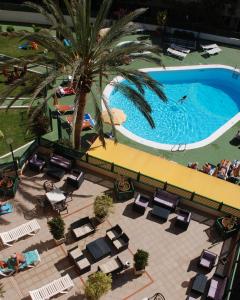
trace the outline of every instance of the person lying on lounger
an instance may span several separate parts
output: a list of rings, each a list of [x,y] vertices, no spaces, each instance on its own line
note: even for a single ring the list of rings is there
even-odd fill
[[[10,256],[10,257],[8,261],[8,262],[16,271],[17,273],[21,264],[25,263],[25,258],[23,254],[18,252],[17,252]]]

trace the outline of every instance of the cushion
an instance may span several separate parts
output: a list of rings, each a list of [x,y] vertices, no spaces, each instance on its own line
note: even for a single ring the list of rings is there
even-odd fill
[[[118,249],[120,249],[124,244],[124,242],[120,239],[116,239],[118,240],[113,241],[114,246]]]
[[[87,258],[84,258],[78,261],[77,262],[77,266],[81,269],[82,269],[86,268],[90,266],[90,264]]]
[[[117,236],[115,234],[114,231],[108,231],[106,234],[109,239],[112,240]]]
[[[73,231],[76,237],[80,237],[84,235],[89,233],[90,232],[94,230],[94,229],[91,223],[87,223],[89,224],[85,224],[80,227],[73,229]]]
[[[206,267],[210,267],[210,263],[212,263],[210,261],[204,258],[202,258],[200,262],[201,265]]]
[[[113,259],[109,261],[104,264],[100,265],[99,267],[102,272],[107,274],[108,273],[112,272],[120,267],[120,266],[117,260],[115,259]]]

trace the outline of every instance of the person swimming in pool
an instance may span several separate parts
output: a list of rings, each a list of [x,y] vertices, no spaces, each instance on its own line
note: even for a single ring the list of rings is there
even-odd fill
[[[182,104],[183,104],[186,99],[187,99],[187,95],[185,95],[177,101]]]

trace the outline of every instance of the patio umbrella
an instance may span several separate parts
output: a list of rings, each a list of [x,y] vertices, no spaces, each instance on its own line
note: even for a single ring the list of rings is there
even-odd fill
[[[120,125],[124,122],[126,121],[126,115],[122,110],[115,108],[114,108],[110,110],[112,115],[114,125]],[[106,109],[105,111],[103,111],[101,116],[104,123],[111,124],[110,116],[109,115]]]

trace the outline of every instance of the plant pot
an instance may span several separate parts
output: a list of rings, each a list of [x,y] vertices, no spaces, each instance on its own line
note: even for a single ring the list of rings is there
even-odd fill
[[[223,226],[225,217],[220,217],[216,219],[215,224],[217,230],[224,240],[225,239],[226,239],[230,237],[236,233],[238,231],[239,227],[237,224],[234,225],[232,229],[228,229]]]
[[[129,189],[124,191],[120,190],[118,185],[118,181],[115,181],[114,184],[114,190],[116,197],[119,201],[123,201],[128,200],[134,197],[134,187],[131,179],[126,180],[128,181],[130,187]]]
[[[142,275],[145,271],[145,269],[137,270],[136,269],[134,266],[134,274],[138,276]]]
[[[14,197],[19,183],[19,178],[15,177],[10,177],[9,185],[5,186],[0,186],[0,196],[10,197]]]
[[[106,217],[103,217],[95,216],[95,218],[99,223],[103,223],[105,221]]]
[[[57,246],[64,243],[66,239],[65,235],[63,238],[56,240],[55,238],[54,241]]]

